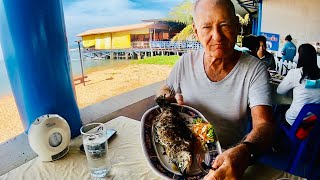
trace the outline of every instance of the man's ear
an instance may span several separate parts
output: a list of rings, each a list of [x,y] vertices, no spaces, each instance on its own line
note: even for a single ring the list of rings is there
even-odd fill
[[[195,23],[193,21],[192,26],[192,28],[195,35],[197,39],[198,40],[199,40],[198,35],[197,29]]]
[[[235,20],[234,24],[235,23],[237,31],[240,32],[241,30],[240,19],[237,15],[235,19]]]
[[[241,32],[241,26],[239,21],[239,17],[236,17],[235,20],[235,24],[237,33]]]

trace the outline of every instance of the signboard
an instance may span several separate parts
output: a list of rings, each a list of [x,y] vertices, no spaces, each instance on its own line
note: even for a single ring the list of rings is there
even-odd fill
[[[278,51],[279,47],[279,44],[280,38],[279,34],[275,34],[263,32],[261,32],[261,35],[266,37],[267,42],[266,40],[267,49],[270,50],[274,51]]]

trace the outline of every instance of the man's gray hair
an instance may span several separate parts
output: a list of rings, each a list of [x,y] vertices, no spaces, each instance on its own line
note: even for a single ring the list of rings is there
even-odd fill
[[[230,0],[210,0],[213,2],[223,4],[227,7],[230,12],[232,16],[236,17],[235,12],[235,8],[233,2]],[[193,20],[195,20],[195,18],[197,7],[201,0],[197,0],[194,2],[193,11]]]

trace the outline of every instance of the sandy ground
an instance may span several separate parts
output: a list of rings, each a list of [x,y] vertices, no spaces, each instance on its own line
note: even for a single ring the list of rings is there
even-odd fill
[[[84,107],[101,101],[106,99],[137,88],[160,81],[165,79],[169,74],[171,67],[164,65],[129,65],[125,66],[119,67],[112,69],[107,69],[89,73],[86,79],[86,86],[83,86],[83,84],[79,84],[75,86],[76,90],[77,100],[79,108],[83,108]],[[5,141],[19,134],[24,131],[19,115],[13,96],[5,96],[0,99],[0,143]]]

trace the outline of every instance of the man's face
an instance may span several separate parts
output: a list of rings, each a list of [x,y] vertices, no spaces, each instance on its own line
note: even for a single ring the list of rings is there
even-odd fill
[[[266,48],[266,46],[263,41],[260,41],[259,43],[260,45],[258,51],[261,52],[265,52]]]
[[[198,39],[201,43],[205,49],[206,54],[214,58],[224,58],[229,57],[232,55],[236,41],[238,26],[238,22],[235,17],[233,17],[230,11],[226,6],[219,3],[215,3],[211,1],[204,0],[199,2],[195,15],[195,21],[193,26],[196,35]]]

